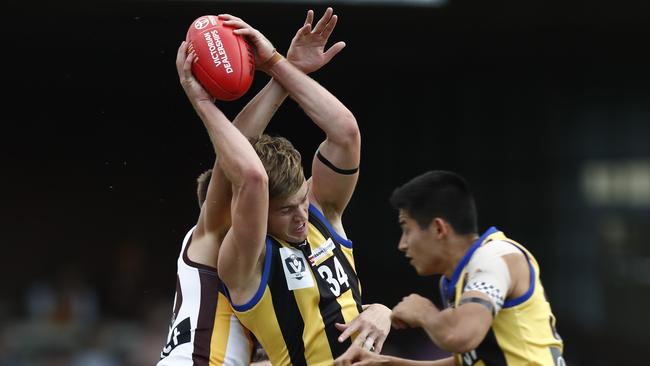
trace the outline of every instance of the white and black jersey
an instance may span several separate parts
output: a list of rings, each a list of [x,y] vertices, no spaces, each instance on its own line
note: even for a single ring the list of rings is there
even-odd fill
[[[228,301],[222,292],[222,285],[215,268],[192,262],[187,255],[194,227],[185,236],[177,263],[177,281],[173,312],[166,344],[162,349],[161,358],[157,366],[209,366],[224,365],[229,366],[250,365],[253,343],[249,333],[236,318]]]

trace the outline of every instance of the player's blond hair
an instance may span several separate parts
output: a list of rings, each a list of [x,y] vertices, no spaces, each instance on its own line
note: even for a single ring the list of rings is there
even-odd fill
[[[305,179],[301,161],[301,155],[287,139],[282,137],[275,137],[267,135],[250,138],[249,140],[264,166],[268,176],[269,198],[285,198],[297,192],[303,184]]]

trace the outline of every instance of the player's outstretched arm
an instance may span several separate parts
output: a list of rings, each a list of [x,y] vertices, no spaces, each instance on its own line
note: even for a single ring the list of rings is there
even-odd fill
[[[184,41],[179,48],[176,61],[176,66],[181,84],[188,98],[207,129],[219,160],[219,165],[228,181],[232,183],[232,197],[231,227],[223,241],[217,266],[220,273],[228,274],[228,278],[248,278],[255,271],[257,260],[262,254],[268,211],[268,179],[262,164],[250,143],[216,106],[214,101],[193,76],[191,66],[197,56],[192,52],[187,53],[189,45]],[[227,279],[222,276],[223,280],[228,284]]]
[[[234,32],[248,37],[257,48],[262,50],[260,59],[265,61],[258,64],[258,68],[268,73],[281,84],[298,103],[310,118],[326,133],[327,137],[319,149],[320,154],[324,159],[315,158],[312,173],[312,187],[310,194],[321,207],[328,218],[337,221],[352,195],[357,179],[357,174],[344,174],[359,167],[360,153],[360,134],[355,117],[339,100],[326,89],[276,53],[269,41],[257,30],[240,21],[233,21],[232,25],[237,28]],[[329,7],[325,14],[312,30],[317,34],[328,34],[335,25],[338,18]]]
[[[205,235],[209,240],[204,241],[206,245],[193,245],[190,250],[190,255],[194,251],[208,251],[207,255],[198,255],[197,260],[203,264],[216,265],[218,247],[225,234],[225,230],[230,227],[230,212],[231,196],[230,185],[219,166],[217,159],[213,168],[205,203],[202,209],[193,237],[193,243],[203,243]],[[329,27],[325,33],[318,27],[313,28],[314,12],[309,9],[303,24],[296,32],[292,40],[287,53],[287,59],[302,71],[308,73],[316,71],[331,61],[345,46],[345,42],[338,42],[328,49],[324,49],[335,26]],[[253,98],[249,102],[235,118],[233,124],[247,137],[256,136],[262,134],[273,116],[288,95],[285,89],[272,78],[267,85]],[[228,14],[220,16],[226,25],[235,20],[242,20]],[[326,14],[321,18],[320,23],[328,19]],[[210,258],[209,263],[203,263],[205,258]]]
[[[449,308],[441,311],[428,299],[416,294],[410,294],[394,307],[392,313],[392,323],[395,328],[400,329],[411,327],[422,327],[433,342],[442,349],[450,352],[459,353],[468,352],[477,347],[485,336],[492,322],[492,314],[482,305],[475,303],[468,303],[455,308]],[[485,295],[475,292],[467,292],[462,297],[480,297]]]
[[[231,202],[232,196],[231,183],[227,180],[217,158],[213,167],[204,202],[192,238],[192,245],[189,249],[188,254],[191,260],[206,265],[216,267],[219,247],[227,231],[231,225]],[[325,65],[346,45],[340,41],[325,51],[325,46],[331,33],[316,32],[312,30],[313,16],[313,11],[309,10],[305,20],[291,41],[287,58],[304,72],[313,72]],[[289,94],[276,80],[271,79],[267,85],[246,105],[232,122],[246,137],[261,135],[279,107]],[[203,94],[201,88],[196,88],[202,99],[214,101],[208,94]],[[230,19],[240,19],[224,14],[222,18],[226,23]]]
[[[318,70],[331,61],[333,57],[345,47],[345,42],[338,42],[326,50],[325,47],[334,28],[335,23],[325,33],[318,27],[312,28],[314,12],[309,9],[304,23],[297,31],[292,40],[287,53],[287,58],[292,64],[305,73],[310,73]],[[261,135],[272,117],[288,95],[287,91],[275,80],[271,79],[267,85],[247,104],[237,116],[233,122],[246,137]],[[227,26],[243,20],[228,14],[219,15]],[[323,22],[326,19],[324,15],[319,22]]]

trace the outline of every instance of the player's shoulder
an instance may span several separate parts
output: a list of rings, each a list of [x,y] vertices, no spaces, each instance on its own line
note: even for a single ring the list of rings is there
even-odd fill
[[[472,260],[481,260],[490,259],[498,257],[502,257],[506,255],[513,254],[519,254],[523,255],[523,253],[519,247],[513,243],[509,241],[500,239],[495,239],[497,240],[492,240],[480,246],[473,255]]]

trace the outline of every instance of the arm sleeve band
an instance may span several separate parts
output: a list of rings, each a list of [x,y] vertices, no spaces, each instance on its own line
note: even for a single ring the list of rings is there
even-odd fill
[[[354,174],[358,172],[359,168],[347,169],[342,169],[337,167],[333,164],[320,153],[320,151],[317,151],[316,155],[321,162],[331,169],[337,173],[344,175],[350,175]]]
[[[492,302],[479,297],[466,297],[461,299],[460,304],[461,305],[468,303],[476,303],[482,305],[488,309],[493,317],[494,317],[496,313],[495,310],[494,306]]]

